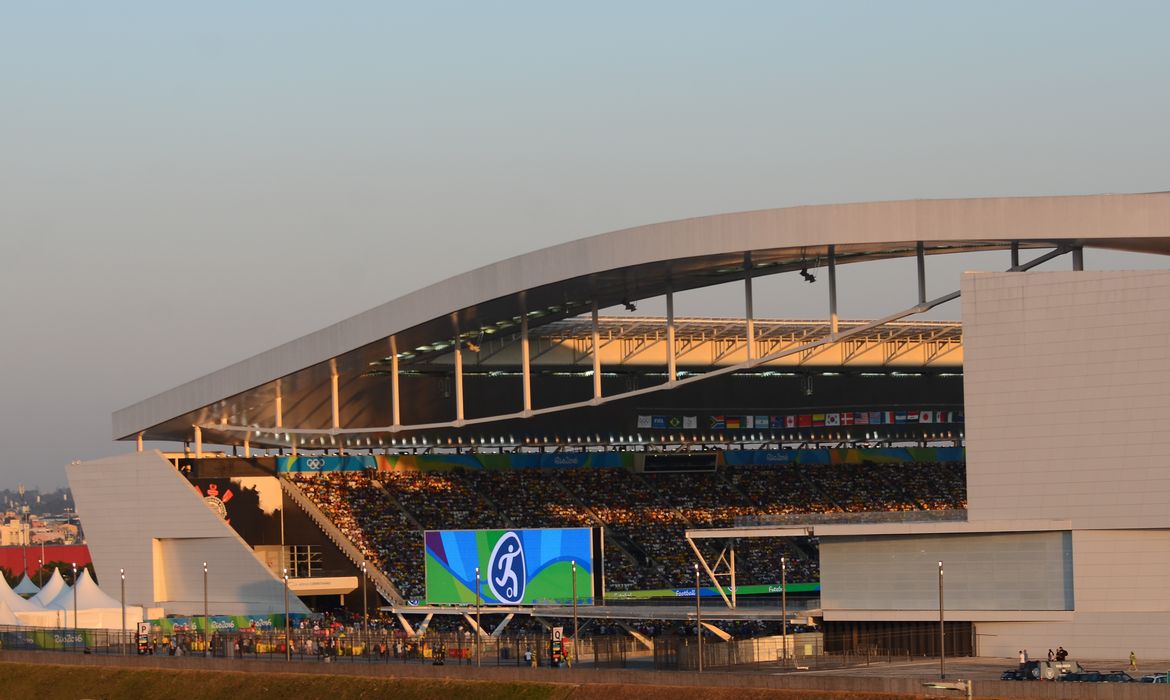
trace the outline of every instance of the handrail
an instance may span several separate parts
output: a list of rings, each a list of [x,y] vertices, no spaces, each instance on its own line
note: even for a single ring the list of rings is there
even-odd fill
[[[331,541],[360,569],[363,562],[377,592],[386,600],[395,605],[406,605],[405,600],[396,586],[375,564],[367,559],[348,537],[344,535],[320,508],[291,480],[284,478],[278,478],[283,489],[310,517],[322,530]]]

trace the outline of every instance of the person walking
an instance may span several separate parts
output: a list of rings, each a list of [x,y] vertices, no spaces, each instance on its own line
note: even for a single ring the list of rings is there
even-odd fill
[[[1132,672],[1137,670],[1137,658],[1135,652],[1131,650],[1129,657],[1129,668]]]

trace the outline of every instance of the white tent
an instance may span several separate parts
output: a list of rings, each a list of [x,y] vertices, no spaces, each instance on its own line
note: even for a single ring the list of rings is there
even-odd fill
[[[17,594],[27,598],[37,594],[40,590],[40,587],[33,582],[26,571],[23,578],[13,590]]]
[[[0,599],[0,625],[7,626],[17,626],[22,624],[22,623],[4,601]],[[5,581],[5,586],[7,585]]]
[[[49,609],[66,610],[86,610],[100,608],[120,608],[120,601],[107,595],[89,575],[88,569],[84,569],[73,587],[66,587],[49,603],[45,607]]]
[[[89,575],[88,570],[84,570],[73,587],[64,586],[55,598],[46,605],[46,609],[38,613],[20,614],[20,619],[27,625],[51,627],[70,627],[112,629],[122,629],[122,602],[105,593]],[[144,617],[144,610],[139,606],[126,606],[125,611],[125,622],[127,629],[133,629]],[[76,609],[76,621],[73,615]]]
[[[9,612],[36,612],[43,611],[43,607],[32,600],[26,600],[20,596],[10,588],[3,576],[0,576],[0,603],[4,603]]]
[[[49,581],[44,584],[39,593],[34,596],[30,600],[43,608],[55,598],[67,586],[58,569],[54,569],[53,573]]]

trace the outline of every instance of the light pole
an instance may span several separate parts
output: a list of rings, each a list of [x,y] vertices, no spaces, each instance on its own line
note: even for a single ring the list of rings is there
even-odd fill
[[[38,559],[38,587],[43,588],[43,576],[44,562],[43,558]]]
[[[204,638],[205,656],[210,656],[210,635],[208,634],[210,623],[208,612],[208,565],[206,561],[203,562],[203,592],[204,604],[203,608],[205,625],[203,635]]]
[[[288,569],[284,567],[283,571],[284,591],[284,610],[286,661],[291,661],[290,636],[289,605],[289,576]]]
[[[363,561],[361,569],[362,573],[363,607],[363,632],[367,632],[369,623],[368,612],[368,602],[367,583],[368,579],[367,570],[367,562]]]
[[[945,630],[944,607],[944,591],[943,562],[940,560],[938,564],[939,615],[940,670],[940,679],[945,680]]]
[[[577,646],[578,644],[578,632],[577,593],[576,573],[577,571],[575,560],[571,561],[572,580],[573,614],[572,660],[575,665],[578,660]]]
[[[122,635],[123,655],[127,655],[126,644],[126,617],[125,594],[125,570],[120,568],[121,584],[121,625]]]
[[[786,557],[782,556],[781,560],[782,568],[782,580],[781,584],[782,604],[782,629],[783,659],[786,664],[787,658],[787,617],[786,594]]]
[[[475,649],[476,653],[476,663],[477,667],[481,667],[480,644],[481,619],[480,614],[480,568],[476,567],[475,571],[476,575],[476,626],[475,635],[476,645]]]
[[[72,562],[73,582],[73,600],[74,626],[75,636],[79,634],[78,626],[77,607],[77,589],[78,585],[77,568],[76,562]]]
[[[701,674],[703,670],[703,647],[702,628],[701,607],[700,580],[699,567],[697,563],[694,566],[695,575],[696,619],[697,644],[698,656],[698,670]]]

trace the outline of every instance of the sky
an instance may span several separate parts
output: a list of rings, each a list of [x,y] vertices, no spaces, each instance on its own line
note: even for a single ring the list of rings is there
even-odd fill
[[[134,448],[111,440],[110,412],[448,276],[519,253],[627,226],[722,212],[806,204],[890,199],[1156,191],[1170,189],[1169,2],[593,2],[589,3],[23,2],[0,0],[0,381],[0,487],[65,485],[64,464]],[[842,316],[877,314],[887,285],[914,285],[893,263],[842,276]],[[1005,267],[1003,257],[940,263],[931,288],[950,292],[963,265]],[[823,313],[823,299],[779,308],[757,294],[757,315],[811,316]],[[717,314],[717,295],[682,298],[679,313]],[[1087,268],[1145,266],[1151,262],[1089,253]]]

